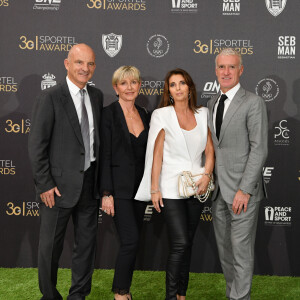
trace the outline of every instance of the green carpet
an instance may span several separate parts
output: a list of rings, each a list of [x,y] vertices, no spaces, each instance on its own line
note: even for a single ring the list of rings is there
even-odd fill
[[[27,300],[40,299],[41,295],[38,288],[37,269],[10,269],[0,268],[0,300]],[[255,276],[254,275],[251,300],[296,300],[300,299],[300,277]],[[191,273],[189,287],[187,296],[187,300],[226,300],[225,296],[225,282],[222,274],[205,274]],[[135,271],[131,290],[133,295],[133,300],[164,300],[165,291],[164,286],[165,276],[164,272]],[[113,296],[110,290],[113,277],[113,270],[95,270],[93,278],[92,292],[87,298],[87,300],[112,300]],[[67,295],[71,280],[71,274],[69,269],[60,269],[58,276],[58,289],[65,299]]]

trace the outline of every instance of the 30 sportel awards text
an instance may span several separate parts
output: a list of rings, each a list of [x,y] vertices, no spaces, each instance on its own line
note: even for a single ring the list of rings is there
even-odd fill
[[[77,44],[75,41],[75,37],[61,36],[36,36],[32,39],[28,38],[28,37],[24,35],[20,37],[20,42],[19,47],[21,50],[50,51],[63,51],[68,52],[71,48],[73,45]]]
[[[195,40],[194,42],[194,46],[195,44],[193,51],[197,54],[208,54],[215,55],[225,48],[231,47],[242,54],[243,55],[252,55],[253,53],[253,47],[250,40],[236,39],[230,40],[232,39],[214,39],[204,43],[200,40]]]
[[[87,7],[91,9],[101,9],[105,10],[124,11],[145,11],[146,9],[146,0],[87,0]]]

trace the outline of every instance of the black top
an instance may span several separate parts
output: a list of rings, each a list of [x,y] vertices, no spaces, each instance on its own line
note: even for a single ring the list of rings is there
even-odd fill
[[[130,136],[132,148],[134,158],[135,166],[135,170],[134,189],[134,193],[133,197],[134,197],[138,189],[138,188],[143,176],[145,160],[146,148],[147,144],[148,132],[144,129],[139,135],[137,138],[134,134],[130,134]]]

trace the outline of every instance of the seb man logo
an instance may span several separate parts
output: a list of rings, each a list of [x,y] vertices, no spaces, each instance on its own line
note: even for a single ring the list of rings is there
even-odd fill
[[[240,15],[240,0],[223,0],[223,15]]]
[[[14,77],[0,77],[0,92],[16,92],[17,90],[17,83],[15,81]]]
[[[75,37],[59,36],[36,36],[32,39],[30,39],[26,36],[22,36],[21,35],[20,40],[19,48],[22,50],[44,51],[64,51],[68,52],[71,48],[73,45],[77,44],[75,41]]]
[[[253,53],[253,47],[250,40],[232,40],[226,39],[228,40],[220,39],[216,39],[214,40],[209,40],[208,42],[204,42],[200,40],[195,40],[194,42],[194,46],[195,44],[193,51],[197,54],[209,54],[214,55],[218,54],[225,48],[231,47],[232,48],[239,52],[243,55],[252,55]]]
[[[294,36],[279,36],[278,43],[278,59],[295,59],[296,51],[296,37]]]
[[[87,7],[91,9],[97,9],[123,11],[145,11],[146,9],[146,0],[87,0]]]
[[[6,214],[10,216],[21,216],[26,217],[31,216],[31,217],[35,216],[39,216],[39,203],[35,202],[23,202],[18,206],[11,202],[9,202],[8,204],[7,202],[7,207]]]

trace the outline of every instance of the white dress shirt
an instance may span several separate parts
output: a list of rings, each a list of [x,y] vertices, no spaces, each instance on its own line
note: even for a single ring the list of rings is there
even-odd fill
[[[89,121],[90,137],[90,155],[91,161],[95,161],[94,151],[93,147],[94,143],[94,124],[93,115],[90,98],[85,85],[84,90],[86,91],[85,96],[85,104],[87,111]],[[73,83],[67,76],[66,79],[69,90],[75,106],[79,121],[80,124],[81,122],[81,116],[82,112],[81,99],[80,88]]]
[[[225,115],[232,100],[239,89],[241,85],[238,82],[238,84],[225,93],[227,97],[228,98],[224,101],[224,105],[223,120]],[[219,100],[220,100],[222,93],[223,95],[222,90],[219,99],[216,101],[213,112],[213,122],[214,130],[216,130],[215,126],[216,118],[217,109],[219,104]]]

